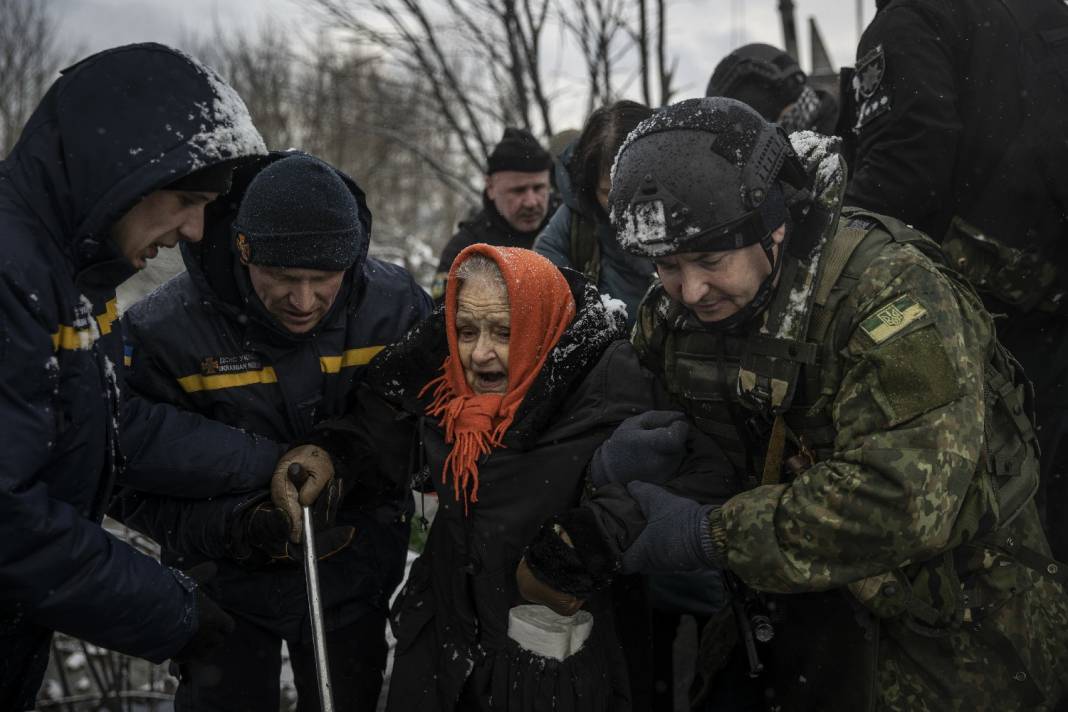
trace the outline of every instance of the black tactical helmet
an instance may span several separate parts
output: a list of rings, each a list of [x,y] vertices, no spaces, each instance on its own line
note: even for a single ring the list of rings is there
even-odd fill
[[[776,121],[785,107],[797,100],[806,82],[806,75],[794,59],[786,52],[771,45],[756,43],[736,48],[717,65],[709,81],[705,96],[719,96],[737,99],[751,106],[767,120]]]
[[[633,130],[617,155],[613,169],[610,208],[619,243],[629,253],[652,258],[683,252],[730,250],[770,241],[770,234],[787,220],[787,206],[781,181],[801,190],[807,185],[806,173],[784,132],[739,101],[718,97],[683,101],[660,110]]]

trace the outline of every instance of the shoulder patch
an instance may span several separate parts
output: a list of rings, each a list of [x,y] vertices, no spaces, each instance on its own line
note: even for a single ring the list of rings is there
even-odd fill
[[[855,103],[857,107],[854,131],[858,132],[874,119],[890,111],[891,107],[890,92],[883,84],[886,68],[885,54],[881,43],[858,60],[852,82]]]
[[[882,343],[905,328],[927,316],[927,309],[908,295],[903,295],[879,309],[860,324],[860,329],[876,344]]]
[[[855,97],[858,102],[862,100],[872,98],[881,85],[882,80],[885,73],[885,56],[882,44],[879,44],[857,61],[856,70],[853,77],[853,86],[855,93]]]

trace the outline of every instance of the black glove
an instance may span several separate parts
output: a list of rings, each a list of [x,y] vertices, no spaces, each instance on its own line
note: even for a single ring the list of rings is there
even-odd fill
[[[203,589],[200,585],[211,579],[216,573],[216,564],[208,562],[191,568],[184,573],[198,584],[194,590],[196,629],[192,637],[172,658],[175,662],[186,663],[205,656],[220,646],[226,637],[233,632],[235,625],[234,620],[210,598],[204,594]]]
[[[715,505],[703,505],[689,499],[675,495],[656,485],[633,481],[626,489],[639,505],[647,522],[641,533],[622,556],[623,572],[628,573],[650,573],[688,571],[717,567],[717,551],[710,532],[708,518]]]
[[[527,600],[545,603],[545,597],[559,597],[562,607],[566,607],[567,596],[574,597],[578,605],[609,586],[619,566],[619,560],[593,512],[588,507],[578,507],[559,514],[545,522],[523,554],[523,572],[517,572],[517,582],[524,596],[535,593],[529,582],[522,579],[528,575],[546,587],[547,591],[542,591]]]
[[[299,537],[295,543],[291,538],[294,527],[286,510],[275,506],[270,502],[264,501],[244,511],[238,518],[231,532],[231,547],[236,559],[246,564],[259,565],[271,560],[303,561],[303,546]],[[335,526],[337,509],[342,497],[343,485],[341,478],[333,478],[317,498],[312,508],[312,517],[315,533],[316,553],[319,560],[327,559],[350,545],[355,535],[355,528],[351,526]]]
[[[612,483],[625,485],[635,480],[658,483],[668,480],[679,468],[687,453],[687,438],[690,426],[684,414],[676,411],[648,411],[624,420],[595,453],[590,464],[591,481],[596,488]]]

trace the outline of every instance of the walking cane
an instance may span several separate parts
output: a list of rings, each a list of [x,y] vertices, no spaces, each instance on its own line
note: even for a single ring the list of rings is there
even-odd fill
[[[314,528],[310,506],[302,506],[303,550],[307,592],[310,611],[312,635],[321,706],[322,712],[334,712],[331,683],[329,674],[317,564],[317,555],[314,537]],[[294,463],[289,466],[287,473],[290,479],[299,490],[301,467],[300,463]]]

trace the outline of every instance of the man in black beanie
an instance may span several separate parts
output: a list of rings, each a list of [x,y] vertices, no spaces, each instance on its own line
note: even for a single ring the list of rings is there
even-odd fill
[[[404,269],[367,256],[372,221],[363,193],[351,179],[324,162],[300,152],[275,153],[235,172],[233,188],[207,210],[204,241],[182,247],[186,270],[126,312],[131,387],[142,397],[225,422],[280,444],[301,441],[318,422],[344,414],[371,358],[430,311],[430,299]],[[301,524],[273,505],[266,488],[244,494],[204,499],[158,496],[126,489],[111,514],[161,543],[161,559],[186,567],[212,559],[219,570],[204,588],[235,621],[235,631],[213,655],[183,667],[175,702],[177,711],[278,710],[282,642],[287,643],[299,699],[298,710],[320,709],[301,557]],[[333,692],[337,710],[374,711],[386,659],[385,620],[389,596],[403,577],[411,494],[399,491],[359,491],[334,478],[315,503],[314,517]]]
[[[457,232],[446,245],[440,258],[432,290],[435,300],[443,297],[447,275],[454,259],[468,245],[478,243],[530,249],[546,222],[549,214],[551,156],[529,132],[520,128],[506,128],[503,136],[488,158],[482,210],[471,218],[460,223]]]

